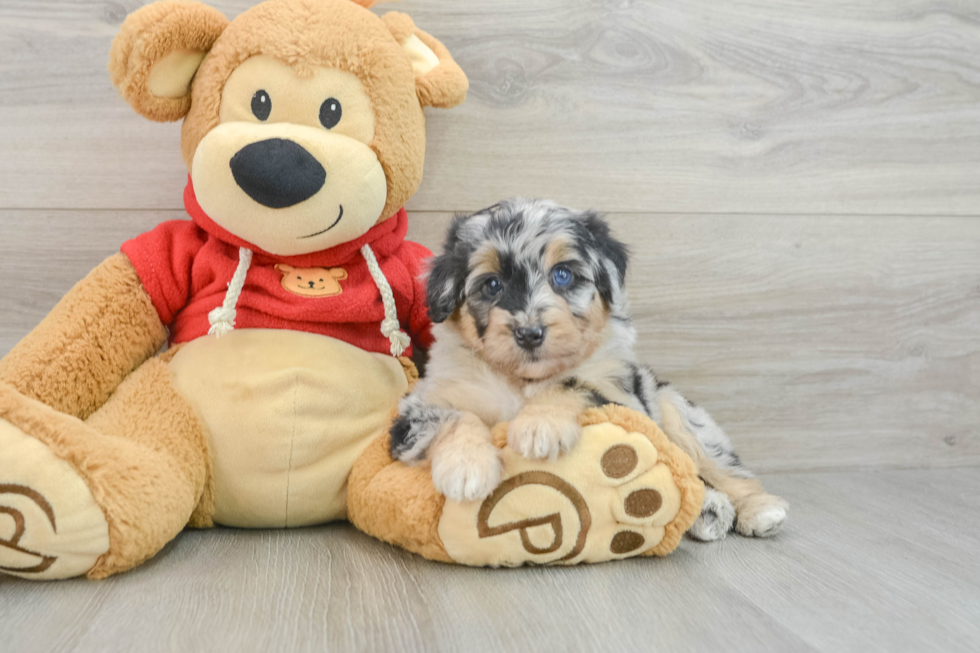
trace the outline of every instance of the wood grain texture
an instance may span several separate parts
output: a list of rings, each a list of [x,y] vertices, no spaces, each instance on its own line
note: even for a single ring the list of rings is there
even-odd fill
[[[287,531],[187,531],[147,565],[107,581],[36,584],[0,576],[1,651],[456,651],[546,650],[795,651],[974,651],[980,638],[980,499],[980,219],[980,160],[980,5],[970,0],[686,0],[485,0],[407,0],[377,9],[406,11],[450,48],[472,80],[469,100],[455,111],[430,111],[426,180],[411,204],[411,238],[438,250],[451,212],[475,209],[521,193],[611,212],[612,226],[632,245],[631,293],[643,358],[726,426],[748,464],[793,505],[788,530],[774,540],[683,544],[672,557],[569,569],[475,570],[434,564],[370,539],[346,524]],[[180,200],[186,173],[179,155],[179,126],[146,123],[119,100],[104,71],[109,44],[120,23],[143,0],[0,0],[0,306],[0,356],[7,352],[81,277],[126,240],[166,219],[185,218]],[[232,17],[254,1],[210,2]]]
[[[185,533],[155,559],[132,572],[103,581],[76,580],[47,584],[0,577],[0,639],[5,653],[115,650],[140,651],[382,651],[638,650],[762,652],[973,651],[980,635],[980,570],[975,555],[980,539],[980,525],[968,516],[980,510],[980,469],[800,474],[772,477],[769,484],[794,504],[788,528],[774,540],[754,541],[733,536],[714,545],[686,541],[669,557],[563,569],[481,570],[432,563],[369,538],[344,525],[284,531],[239,531],[223,529]]]
[[[639,336],[639,355],[691,399],[708,408],[733,437],[742,455],[758,470],[805,470],[849,467],[967,465],[980,463],[980,221],[966,218],[918,218],[841,216],[690,216],[611,214],[614,231],[630,244],[633,253],[628,285]],[[438,247],[448,217],[413,214],[413,233],[430,247]]]
[[[831,216],[691,216],[611,214],[613,229],[631,243],[633,260],[628,283],[640,339],[639,355],[692,399],[708,408],[734,439],[742,456],[758,471],[977,465],[980,457],[980,219]],[[127,239],[166,219],[185,218],[181,212],[0,211],[0,307],[0,356],[40,321],[74,283]],[[451,215],[443,213],[411,213],[411,237],[438,251]]]
[[[457,0],[408,0],[377,11],[402,10],[447,44],[471,79],[470,99],[455,111],[429,111],[428,177],[409,207],[418,210],[470,210],[514,194],[552,197],[564,203],[628,212],[978,214],[980,193],[980,5],[970,0],[738,0],[734,2],[645,0],[493,0],[461,3]],[[177,125],[151,125],[132,113],[111,87],[105,67],[109,44],[125,14],[143,3],[137,0],[3,0],[0,9],[0,137],[0,208],[107,208],[178,209],[185,171],[179,157]],[[252,0],[213,2],[231,17],[253,4]]]

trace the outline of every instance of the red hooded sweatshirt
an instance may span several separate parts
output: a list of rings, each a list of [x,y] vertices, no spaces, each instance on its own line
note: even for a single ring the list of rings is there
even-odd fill
[[[433,255],[427,248],[406,240],[407,216],[404,209],[357,239],[320,252],[286,257],[271,255],[234,236],[211,220],[199,205],[190,181],[184,192],[185,207],[192,220],[166,221],[152,230],[124,243],[121,249],[132,262],[163,323],[170,328],[170,343],[186,342],[207,334],[210,326],[208,314],[223,303],[229,284],[239,264],[239,248],[246,247],[254,253],[236,307],[235,328],[287,329],[328,335],[371,352],[391,354],[391,341],[380,331],[385,315],[380,291],[360,249],[368,243],[393,293],[399,323],[415,344],[427,349],[431,344],[430,324],[425,301],[425,287],[420,278],[425,260]],[[403,354],[412,355],[411,345]]]

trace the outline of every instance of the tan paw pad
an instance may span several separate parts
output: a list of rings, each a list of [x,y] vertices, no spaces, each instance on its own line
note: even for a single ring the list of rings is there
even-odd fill
[[[43,443],[29,436],[5,420],[0,419],[0,572],[31,579],[58,579],[81,575],[87,572],[109,548],[108,523],[85,483],[68,463],[55,456]]]
[[[571,564],[602,561],[642,554],[658,546],[665,538],[665,527],[678,516],[683,499],[669,467],[647,434],[627,430],[611,421],[586,426],[578,446],[555,461],[531,461],[507,448],[501,452],[505,467],[502,483],[485,501],[445,503],[439,525],[439,536],[449,556],[459,563],[486,566],[515,566],[523,564]]]

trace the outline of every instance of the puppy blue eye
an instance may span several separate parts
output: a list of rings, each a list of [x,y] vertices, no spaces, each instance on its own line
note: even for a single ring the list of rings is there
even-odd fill
[[[484,292],[489,296],[494,296],[501,292],[503,288],[502,282],[496,277],[491,277],[484,282]]]
[[[555,286],[562,288],[567,287],[571,282],[573,278],[572,272],[567,267],[561,266],[556,266],[552,272],[552,279]]]

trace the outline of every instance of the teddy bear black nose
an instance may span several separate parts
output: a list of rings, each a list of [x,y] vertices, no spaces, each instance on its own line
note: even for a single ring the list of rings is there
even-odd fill
[[[275,138],[252,143],[244,147],[231,158],[230,165],[235,180],[239,187],[255,201],[269,208],[285,208],[302,202],[316,194],[325,185],[326,171],[313,155],[293,141]]]

